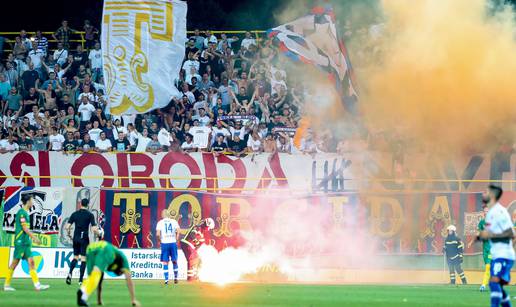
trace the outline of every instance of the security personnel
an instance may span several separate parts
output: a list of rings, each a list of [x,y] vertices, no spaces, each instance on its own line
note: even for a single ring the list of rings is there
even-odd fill
[[[191,226],[181,240],[181,248],[184,254],[187,261],[187,281],[192,281],[197,280],[198,276],[198,272],[200,261],[197,252],[198,248],[205,243],[205,233],[212,230],[215,226],[214,222],[212,218],[205,218],[200,224]]]
[[[464,247],[463,243],[460,238],[456,234],[456,228],[453,224],[447,227],[448,234],[443,248],[445,253],[448,265],[450,274],[450,284],[454,285],[456,282],[456,277],[455,273],[457,273],[461,279],[463,284],[468,284],[462,268],[463,256],[463,251]]]

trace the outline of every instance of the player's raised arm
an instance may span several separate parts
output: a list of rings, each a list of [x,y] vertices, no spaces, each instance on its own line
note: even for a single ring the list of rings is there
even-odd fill
[[[132,306],[140,306],[140,304],[136,299],[135,294],[135,290],[133,282],[131,277],[131,273],[130,270],[126,269],[124,269],[124,273],[123,271],[125,277],[131,300]]]

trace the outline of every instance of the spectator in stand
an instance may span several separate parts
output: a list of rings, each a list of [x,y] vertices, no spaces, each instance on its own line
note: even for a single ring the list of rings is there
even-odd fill
[[[91,119],[94,112],[95,113],[96,112],[96,108],[91,104],[89,98],[88,100],[88,96],[85,95],[81,97],[81,103],[78,108],[77,110],[80,115],[81,115],[81,120],[79,126],[81,130]]]
[[[63,20],[61,24],[61,27],[53,34],[52,35],[54,39],[61,43],[62,43],[64,48],[68,49],[70,45],[70,36],[76,31],[71,29],[68,25],[68,21],[67,20]]]
[[[22,97],[18,92],[16,87],[12,87],[8,95],[5,100],[7,102],[4,108],[4,114],[6,109],[9,110],[16,112],[22,109]]]
[[[191,37],[188,41],[185,48],[185,57],[189,59],[189,55],[194,56],[200,49],[195,46],[195,39]]]
[[[74,132],[68,131],[66,133],[66,139],[63,143],[63,151],[66,153],[74,153],[79,149],[79,145],[77,141],[74,138]]]
[[[83,142],[82,142],[80,150],[83,152],[89,152],[94,150],[95,148],[95,142],[91,139],[89,134],[87,132],[83,137]]]
[[[189,133],[188,132],[185,136],[185,141],[182,143],[181,148],[184,152],[195,152],[197,151],[197,147],[195,145],[193,141],[193,135]]]
[[[31,135],[32,132],[36,131],[36,127],[30,125],[30,122],[28,118],[26,117],[25,116],[22,120],[22,124],[18,126],[16,130],[18,135],[22,134],[20,133],[22,132],[26,134],[27,135]]]
[[[119,152],[123,152],[131,150],[130,149],[130,144],[128,140],[123,132],[118,132],[118,137],[113,144],[114,150]]]
[[[57,45],[57,49],[54,51],[53,56],[53,60],[58,64],[61,66],[62,66],[66,63],[68,56],[68,52],[64,47],[63,43],[58,43]]]
[[[127,125],[127,138],[129,142],[130,146],[130,151],[135,151],[138,141],[138,131],[135,129],[134,124],[131,123]]]
[[[104,131],[100,133],[100,137],[95,143],[95,150],[99,152],[108,152],[112,151],[112,142],[106,137],[106,133]]]
[[[49,150],[54,151],[61,151],[63,148],[63,144],[65,140],[63,136],[64,135],[58,134],[58,128],[53,126],[52,128],[51,126],[51,133],[49,137]]]
[[[76,125],[76,124],[73,118],[70,118],[66,123],[65,121],[61,124],[63,124],[63,135],[66,131],[66,133],[71,132],[72,134],[79,130],[75,127]]]
[[[20,136],[17,143],[18,143],[19,149],[21,151],[32,151],[32,145],[33,143],[31,139],[27,138],[27,135],[23,132],[18,135]]]
[[[48,79],[44,81],[42,85],[41,86],[42,89],[46,89],[50,83],[51,86],[52,84],[52,89],[56,89],[58,88],[57,85],[58,81],[56,79],[56,75],[54,71],[50,71],[49,73],[48,71]],[[36,82],[36,89],[38,89],[40,84],[40,80],[39,78]]]
[[[301,142],[300,151],[305,154],[309,154],[313,155],[319,152],[320,152],[316,143],[313,138],[312,132],[310,129],[306,134],[304,138],[301,139]]]
[[[4,73],[0,74],[0,98],[3,102],[4,101],[6,100],[10,90],[11,90],[11,86],[9,82],[6,79]]]
[[[152,134],[152,138],[150,142],[148,142],[146,148],[146,152],[151,152],[149,153],[155,154],[159,152],[162,152],[163,149],[161,144],[158,140],[158,134]]]
[[[7,62],[6,65],[6,69],[4,72],[6,79],[12,87],[18,87],[18,78],[21,73],[14,68],[14,64],[9,62]],[[25,71],[25,69],[22,70]]]
[[[43,77],[43,72],[42,61],[41,59],[45,57],[45,51],[39,47],[37,42],[35,41],[33,42],[32,43],[32,50],[29,51],[28,56],[30,60],[29,67],[30,70],[34,69],[38,73],[38,77],[41,78]],[[31,64],[33,64],[33,68],[30,68]]]
[[[265,138],[263,148],[264,146],[264,152],[269,153],[273,153],[277,152],[277,147],[276,140],[274,140],[272,133],[268,133]]]
[[[248,140],[247,145],[248,151],[250,152],[259,153],[263,152],[263,146],[262,141],[257,131],[256,130],[252,132],[252,133]]]
[[[89,130],[88,133],[92,141],[95,142],[99,139],[101,133],[104,130],[100,129],[99,122],[98,120],[94,120],[93,122],[92,129]]]
[[[208,45],[211,44],[217,44],[217,40],[216,36],[212,34],[210,30],[206,30],[205,32],[205,36],[203,44],[204,44],[204,48],[208,48]]]
[[[197,87],[199,91],[206,93],[208,93],[208,92],[210,89],[215,87],[215,84],[211,81],[208,73],[204,73],[202,76],[202,79],[197,83]]]
[[[15,37],[15,43],[13,49],[13,54],[15,58],[17,64],[19,65],[19,63],[24,61],[29,51],[25,44],[22,41],[20,36]]]
[[[216,154],[217,155],[226,152],[228,147],[225,141],[225,137],[224,134],[220,134],[222,133],[216,135],[216,139],[214,143],[212,144],[211,148],[211,152]]]
[[[34,65],[31,61],[29,64],[29,69],[23,72],[20,79],[22,87],[26,94],[31,88],[35,89],[37,80],[40,79],[40,72],[39,72],[34,69]]]
[[[36,38],[35,36],[34,41],[37,45],[37,48],[42,50],[46,56],[48,49],[48,39],[41,34],[43,33],[39,30],[37,30],[36,33]]]
[[[147,146],[151,140],[152,139],[148,137],[148,130],[147,128],[143,128],[142,133],[138,133],[137,144],[135,151],[138,152],[146,152],[147,150]]]
[[[12,134],[9,134],[7,141],[8,142],[3,143],[1,149],[4,152],[12,152],[17,151],[19,150],[19,146],[15,141],[14,143],[14,138]]]
[[[207,115],[204,107],[198,108],[199,114],[192,117],[195,120],[193,121],[197,120],[199,122],[199,126],[204,127],[208,126],[211,123],[212,119]]]
[[[238,157],[240,157],[244,155],[246,151],[247,148],[246,143],[242,138],[241,140],[239,134],[235,134],[232,140],[228,141],[228,152]]]
[[[195,119],[193,123],[193,125],[189,130],[189,135],[190,133],[193,137],[193,142],[196,148],[200,149],[201,150],[207,149],[210,143],[211,136],[211,132],[212,130],[210,125],[206,126],[201,126],[199,122],[199,120]]]
[[[29,115],[30,112],[33,112],[32,116],[31,122],[34,122],[33,126],[34,124],[35,126],[35,119],[34,115],[35,115],[40,112],[38,112],[34,113],[34,108],[35,106],[38,111],[39,109],[38,105],[39,101],[39,94],[34,87],[31,87],[28,92],[27,92],[23,98],[23,112]],[[43,117],[43,114],[41,114],[41,117]]]
[[[252,38],[252,36],[251,32],[247,31],[245,34],[245,38],[242,40],[241,44],[241,48],[245,50],[250,49],[248,48],[252,45],[257,46],[256,39]]]
[[[59,88],[55,89],[55,91],[51,83],[47,83],[47,84],[46,88],[42,89],[37,88],[37,91],[43,96],[44,100],[44,106],[45,110],[52,111],[54,115],[57,108],[57,92],[60,92]]]
[[[104,126],[101,128],[104,133],[106,133],[106,137],[110,140],[114,141],[114,132],[112,122],[111,120],[107,120]]]
[[[31,107],[32,107],[32,111],[26,114],[25,115],[26,119],[27,117],[29,121],[29,124],[33,126],[37,126],[39,125],[38,122],[40,119],[44,117],[44,113],[40,112],[39,108],[37,104],[32,104]]]
[[[195,29],[194,31],[194,35],[190,38],[194,39],[194,45],[198,50],[202,50],[204,46],[204,37],[200,35],[200,33],[199,29]]]
[[[32,150],[37,151],[44,151],[48,150],[49,139],[48,136],[44,135],[44,131],[42,128],[38,128],[35,136],[34,136],[32,142],[33,140]]]
[[[277,143],[277,148],[278,152],[291,154],[293,150],[293,147],[292,140],[288,134],[282,132],[278,132],[279,138],[278,136]]]
[[[100,43],[96,42],[94,46],[94,49],[90,51],[88,58],[89,59],[93,82],[98,82],[102,76],[102,52],[100,48]]]
[[[98,38],[99,31],[93,26],[89,20],[85,20],[84,23],[83,30],[85,33],[84,37],[85,41],[85,45],[88,50],[93,48]]]

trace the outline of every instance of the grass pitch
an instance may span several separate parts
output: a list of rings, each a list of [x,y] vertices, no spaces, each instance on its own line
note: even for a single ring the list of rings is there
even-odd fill
[[[159,281],[136,281],[136,291],[138,300],[145,306],[301,306],[415,306],[419,307],[428,306],[489,306],[489,292],[479,293],[477,285],[460,286],[434,285],[403,286],[399,285],[311,285],[289,284],[263,284],[243,283],[228,285],[222,287],[214,285],[201,283],[189,283],[183,282],[177,285],[163,286]],[[43,292],[35,292],[29,279],[14,279],[12,285],[18,290],[14,292],[5,292],[0,289],[0,306],[42,306],[46,307],[75,306],[75,294],[78,287],[75,280],[72,286],[65,285],[64,280],[43,280],[51,286],[50,290]],[[104,306],[130,306],[129,296],[124,281],[114,280],[109,280],[104,282]],[[96,306],[95,292],[89,300],[91,306]],[[509,291],[516,295],[516,287],[510,287]]]

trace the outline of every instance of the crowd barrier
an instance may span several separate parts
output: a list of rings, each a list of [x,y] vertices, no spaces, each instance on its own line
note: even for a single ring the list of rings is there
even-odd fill
[[[516,154],[502,159],[495,155],[475,155],[448,160],[444,160],[423,155],[412,155],[405,157],[405,162],[401,169],[394,167],[390,156],[382,152],[349,153],[344,155],[330,154],[319,154],[315,156],[299,154],[253,154],[239,158],[231,156],[197,152],[188,154],[171,152],[154,154],[146,153],[92,153],[70,154],[46,152],[17,152],[0,154],[0,186],[83,187],[128,187],[135,188],[201,191],[239,194],[278,191],[293,193],[318,193],[362,191],[386,193],[391,192],[472,192],[484,190],[489,183],[496,183],[505,190],[516,191]]]

